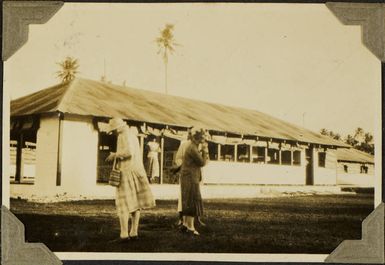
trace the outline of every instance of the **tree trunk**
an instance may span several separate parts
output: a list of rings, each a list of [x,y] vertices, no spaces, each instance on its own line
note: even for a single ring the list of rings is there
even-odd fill
[[[165,93],[168,94],[168,81],[167,83],[168,79],[167,81],[168,73],[168,63],[166,59],[165,64]]]

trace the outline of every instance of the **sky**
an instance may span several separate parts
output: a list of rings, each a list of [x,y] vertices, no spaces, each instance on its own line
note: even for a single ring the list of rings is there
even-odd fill
[[[117,85],[125,82],[127,86],[164,93],[164,65],[155,42],[156,38],[165,24],[170,23],[175,25],[174,36],[179,45],[169,60],[168,76],[169,94],[257,110],[317,132],[323,127],[344,135],[351,133],[358,127],[373,133],[379,120],[381,79],[381,63],[362,43],[360,26],[343,26],[324,4],[211,4],[118,4],[66,3],[45,25],[30,25],[28,42],[5,63],[4,85],[12,99],[46,88],[60,82],[54,73],[60,69],[57,63],[69,56],[79,59],[79,76],[98,81],[105,72],[108,80]]]

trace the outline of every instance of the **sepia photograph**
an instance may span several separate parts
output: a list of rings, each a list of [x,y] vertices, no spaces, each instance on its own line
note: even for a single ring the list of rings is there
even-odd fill
[[[322,261],[345,240],[361,240],[362,222],[381,201],[381,62],[363,43],[361,25],[344,25],[325,4],[221,3],[65,3],[45,24],[30,24],[27,42],[4,62],[3,169],[3,202],[25,227],[25,242],[42,243],[63,260],[75,253],[77,259],[86,259],[91,254],[103,254],[105,259],[141,257],[152,260],[151,253],[169,254],[167,261],[187,257],[191,260],[216,260],[215,255],[227,254],[225,260],[258,261],[259,254],[314,255],[314,261]]]

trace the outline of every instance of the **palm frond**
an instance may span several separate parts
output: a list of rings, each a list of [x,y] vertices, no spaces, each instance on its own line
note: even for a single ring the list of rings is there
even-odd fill
[[[58,71],[56,73],[57,78],[61,79],[62,83],[67,82],[73,80],[79,72],[77,70],[79,67],[78,59],[73,58],[68,56],[69,57],[66,57],[64,61],[56,63],[60,66],[61,69]]]

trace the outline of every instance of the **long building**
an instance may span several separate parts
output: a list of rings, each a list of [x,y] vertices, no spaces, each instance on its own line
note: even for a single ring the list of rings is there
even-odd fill
[[[257,111],[211,103],[84,79],[77,78],[70,82],[54,86],[15,100],[11,102],[11,194],[23,194],[51,196],[62,194],[93,196],[100,194],[112,194],[113,189],[106,184],[111,165],[104,162],[106,156],[117,147],[114,137],[106,134],[103,128],[111,117],[122,117],[128,125],[138,127],[140,142],[144,153],[149,134],[158,137],[161,148],[160,159],[161,169],[160,184],[177,182],[169,170],[175,153],[188,128],[194,126],[206,128],[211,136],[209,140],[210,162],[204,169],[204,183],[209,184],[263,184],[286,185],[337,185],[337,164],[336,149],[350,147],[341,142],[289,123]]]

